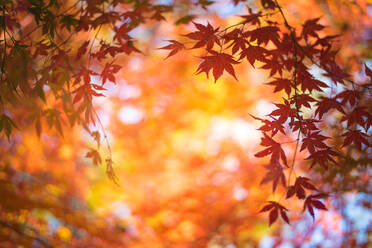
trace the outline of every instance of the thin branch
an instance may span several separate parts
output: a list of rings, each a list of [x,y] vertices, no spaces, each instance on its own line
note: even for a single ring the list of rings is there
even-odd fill
[[[296,42],[297,44],[295,32],[293,31],[293,27],[290,26],[282,10],[282,9],[277,0],[274,0],[284,21],[285,26],[286,26],[290,33],[291,38],[293,43],[294,53],[294,57],[295,63],[293,76],[294,90],[295,105],[296,109],[297,118],[299,122],[299,126],[298,135],[296,140],[296,144],[294,153],[291,166],[289,172],[287,185],[289,185],[292,172],[295,174],[294,169],[299,143],[302,130],[301,121],[300,110],[298,102],[297,83],[298,59],[297,61],[297,47]]]

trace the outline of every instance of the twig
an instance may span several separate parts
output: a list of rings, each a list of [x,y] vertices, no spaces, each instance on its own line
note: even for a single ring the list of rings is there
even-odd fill
[[[294,153],[288,177],[288,181],[287,183],[289,186],[292,173],[296,173],[294,171],[295,162],[297,154],[298,147],[302,130],[301,122],[300,109],[298,103],[297,82],[298,61],[297,58],[297,47],[296,43],[297,43],[295,34],[293,30],[293,27],[290,26],[277,0],[274,0],[284,21],[285,26],[286,26],[290,33],[291,38],[293,43],[294,51],[294,55],[295,63],[293,76],[294,90],[295,105],[296,109],[297,118],[299,122],[299,126],[298,135],[296,140],[296,144]]]

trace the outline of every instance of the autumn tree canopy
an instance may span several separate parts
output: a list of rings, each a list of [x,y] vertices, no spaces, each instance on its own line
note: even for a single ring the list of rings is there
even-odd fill
[[[0,50],[1,77],[0,88],[0,192],[0,247],[368,247],[371,243],[371,175],[372,73],[372,7],[367,0],[311,0],[303,1],[271,0],[223,0],[219,1],[199,0],[0,0],[1,7]]]

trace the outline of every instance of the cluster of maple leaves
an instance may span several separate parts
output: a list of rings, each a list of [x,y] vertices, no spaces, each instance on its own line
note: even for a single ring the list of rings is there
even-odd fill
[[[342,157],[329,143],[330,138],[324,135],[319,125],[329,114],[337,123],[346,127],[343,137],[343,147],[352,145],[359,151],[368,149],[371,145],[368,139],[372,116],[361,100],[371,88],[372,71],[365,66],[366,78],[357,83],[336,62],[336,51],[332,47],[332,41],[338,36],[323,36],[324,26],[320,24],[318,18],[306,21],[300,30],[290,26],[277,2],[272,0],[261,0],[264,12],[253,12],[250,8],[247,15],[243,15],[240,23],[224,29],[216,28],[209,24],[194,23],[196,30],[184,36],[195,44],[189,49],[201,49],[206,52],[196,72],[208,75],[211,71],[216,82],[225,71],[238,80],[234,66],[247,60],[252,67],[260,65],[260,69],[268,71],[270,80],[267,84],[274,87],[274,92],[284,91],[286,96],[266,118],[253,117],[264,124],[259,128],[263,133],[261,144],[265,149],[254,155],[258,157],[269,157],[268,172],[261,183],[271,183],[274,192],[280,183],[287,191],[287,198],[294,196],[304,201],[304,208],[314,217],[313,208],[327,209],[318,199],[326,196],[314,187],[309,178],[297,177],[293,185],[287,185],[288,179],[295,168],[295,157],[290,165],[280,142],[276,138],[279,133],[285,135],[298,132],[297,141],[300,145],[300,151],[306,151],[312,167],[318,165],[325,168],[338,164]],[[150,20],[155,21],[165,20],[164,14],[172,11],[172,5],[153,4],[149,1],[101,0],[77,1],[71,6],[66,6],[62,1],[52,0],[48,2],[21,0],[17,1],[5,0],[2,5],[2,21],[1,76],[2,83],[1,102],[3,109],[8,109],[22,102],[23,98],[33,99],[38,107],[30,115],[35,121],[36,131],[41,135],[43,123],[63,134],[61,123],[67,122],[72,126],[77,123],[85,125],[95,120],[95,113],[92,107],[92,98],[102,96],[107,82],[116,83],[115,75],[122,67],[114,62],[118,56],[140,51],[134,45],[134,41],[130,34],[133,29]],[[270,224],[276,220],[279,212],[285,222],[289,222],[286,212],[288,209],[276,202],[271,201],[261,211],[270,211]],[[76,34],[92,30],[97,30],[95,37],[84,41],[75,50],[68,46]],[[12,129],[18,126],[5,110],[0,119],[0,130],[10,137]],[[183,50],[188,49],[182,41],[170,40],[170,44],[162,48],[170,51],[168,58]],[[102,26],[112,27],[113,37],[111,41],[98,40],[97,37]],[[318,66],[331,83],[324,82],[314,77],[309,71],[312,66]],[[103,161],[96,149],[91,149],[87,154],[97,165]],[[48,105],[45,92],[46,86],[50,88],[56,101],[54,106]],[[341,85],[342,89],[334,95],[327,93],[324,89]],[[200,0],[193,3],[206,8],[213,1]],[[33,25],[28,26],[21,21],[28,15],[33,21]],[[281,23],[269,19],[274,15],[282,15]],[[97,132],[89,131],[98,144],[100,139]],[[112,160],[107,158],[108,171],[112,171]],[[187,22],[191,17],[186,15],[179,23]],[[316,192],[306,196],[305,189]],[[312,111],[311,118],[303,113]],[[93,60],[98,67],[92,68]],[[235,4],[244,1],[234,0]]]
[[[109,82],[116,83],[116,74],[122,69],[116,60],[122,55],[129,55],[133,53],[142,53],[134,45],[135,41],[129,33],[138,26],[150,21],[165,21],[164,14],[172,11],[172,5],[155,4],[149,1],[103,0],[90,0],[66,1],[52,0],[48,1],[28,0],[4,0],[1,6],[1,28],[0,32],[2,37],[0,52],[2,89],[0,93],[0,105],[4,111],[0,117],[0,130],[10,139],[15,128],[22,128],[22,121],[15,118],[13,113],[28,99],[34,106],[26,118],[33,120],[38,135],[47,130],[55,130],[62,136],[65,125],[82,125],[97,143],[97,149],[91,148],[87,155],[93,159],[94,164],[99,164],[104,160],[100,157],[99,148],[99,142],[101,138],[96,130],[91,130],[88,124],[93,123],[97,129],[103,128],[96,123],[98,117],[92,105],[93,98],[104,96],[105,84]],[[100,31],[105,28],[109,28],[113,33],[111,40],[104,40],[100,38]],[[108,167],[107,171],[112,173],[111,162],[111,156],[105,160]],[[93,35],[85,36],[84,32],[93,32]]]
[[[184,49],[203,49],[207,55],[201,57],[201,62],[195,73],[204,73],[208,76],[211,70],[216,83],[225,70],[237,80],[234,66],[247,60],[253,68],[259,64],[261,69],[268,71],[270,80],[267,84],[274,87],[274,93],[284,90],[286,96],[281,103],[275,103],[276,108],[264,119],[252,116],[264,124],[259,128],[263,135],[261,144],[265,149],[255,154],[256,157],[270,157],[269,163],[266,167],[267,173],[263,179],[262,184],[272,182],[273,193],[280,182],[287,192],[286,198],[296,197],[304,202],[303,211],[307,210],[314,219],[314,209],[327,210],[325,206],[319,199],[327,197],[327,193],[319,193],[309,178],[298,176],[293,185],[287,185],[295,168],[296,154],[291,165],[288,164],[286,155],[280,142],[275,140],[278,132],[284,135],[288,135],[298,132],[296,141],[300,151],[307,151],[308,156],[305,160],[311,160],[310,170],[313,166],[318,165],[326,169],[330,166],[337,166],[342,159],[341,154],[335,151],[351,145],[360,151],[366,151],[372,144],[367,140],[370,136],[368,132],[372,123],[372,115],[361,100],[372,87],[372,71],[365,65],[365,79],[356,83],[336,62],[336,51],[332,46],[332,41],[338,36],[326,36],[321,32],[325,27],[319,23],[319,18],[307,20],[299,31],[289,24],[280,6],[276,1],[266,0],[261,2],[268,13],[254,12],[249,8],[249,14],[241,16],[243,20],[235,25],[222,29],[216,28],[209,24],[194,23],[196,30],[184,36],[196,43],[192,47],[186,48],[184,43],[174,40],[170,40],[170,44],[160,49],[170,50],[169,57]],[[344,138],[342,147],[332,147],[326,141],[332,139],[322,134],[323,130],[319,126],[324,120],[327,113],[336,123],[345,126],[345,132],[340,135]],[[262,208],[261,212],[270,211],[269,218],[270,225],[277,219],[279,213],[284,221],[288,223],[287,208],[277,202],[269,201],[267,205]],[[328,79],[327,83],[316,78],[308,71],[314,66],[318,67]],[[334,95],[327,93],[326,88],[339,86],[343,88]],[[270,16],[276,13],[282,17],[282,23],[270,20]],[[305,189],[315,192],[306,196]]]

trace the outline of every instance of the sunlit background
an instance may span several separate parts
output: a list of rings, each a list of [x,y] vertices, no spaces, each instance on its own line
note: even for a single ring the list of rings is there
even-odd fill
[[[341,247],[345,238],[355,239],[354,244],[371,244],[372,217],[369,175],[370,169],[354,174],[360,180],[354,183],[362,190],[342,194],[337,192],[326,201],[329,211],[315,211],[315,220],[307,213],[302,213],[302,203],[295,200],[287,200],[291,225],[279,222],[269,227],[266,213],[258,213],[267,200],[285,201],[284,188],[273,194],[270,185],[259,185],[265,173],[264,165],[269,161],[254,156],[260,149],[261,132],[257,129],[262,125],[250,115],[263,118],[275,108],[272,102],[281,100],[281,93],[274,94],[272,88],[262,83],[268,80],[268,74],[245,63],[236,67],[237,81],[226,73],[216,82],[203,74],[195,75],[201,53],[185,51],[166,59],[168,51],[156,49],[168,44],[167,40],[173,40],[194,29],[193,23],[178,26],[169,21],[137,28],[130,35],[138,41],[137,46],[143,53],[124,58],[119,62],[123,68],[117,78],[117,84],[106,84],[106,97],[98,97],[93,101],[99,120],[90,124],[90,128],[100,133],[100,151],[103,159],[111,155],[118,185],[108,178],[104,162],[97,167],[86,154],[96,143],[85,129],[79,128],[64,131],[63,139],[55,133],[42,133],[39,139],[35,133],[34,127],[17,134],[11,143],[1,139],[2,155],[12,166],[11,171],[0,175],[2,179],[10,177],[19,185],[30,187],[22,190],[3,187],[0,191],[1,197],[15,191],[18,197],[5,202],[9,205],[30,204],[23,211],[11,217],[35,226],[45,234],[62,240],[61,247],[90,241],[101,247],[200,247],[221,248],[250,247],[279,247],[283,248],[300,247]],[[204,23],[208,21],[214,26],[229,26],[240,20],[237,15],[246,13],[246,7],[242,4],[235,5],[230,1],[220,1],[207,12],[196,8],[194,14],[200,15],[194,22]],[[320,17],[302,9],[313,3],[314,13],[325,7],[315,1],[296,1],[296,6],[289,1],[282,1],[289,13],[289,20],[295,23],[306,18]],[[337,19],[344,10],[336,8],[336,1],[329,1],[329,12],[324,16],[324,20],[337,28]],[[296,134],[281,135],[288,158],[293,158]],[[307,153],[298,153],[296,162],[299,167],[298,176],[308,176],[308,164],[304,159]],[[363,33],[365,41],[371,41],[371,27],[356,32]],[[99,39],[108,39],[113,35],[105,29],[98,34]],[[315,170],[311,175],[315,182],[320,181],[321,174]],[[345,30],[345,34],[353,45],[356,41],[351,38],[353,32]],[[312,74],[321,79],[321,71],[314,67]],[[335,185],[324,185],[323,191],[331,191]],[[32,247],[41,247],[40,241],[35,240]],[[342,182],[340,175],[328,175]],[[248,5],[255,9],[256,0]],[[172,0],[158,1],[166,5]],[[26,200],[26,192],[33,192]],[[367,10],[370,18],[372,7]],[[256,68],[262,67],[258,62]]]

